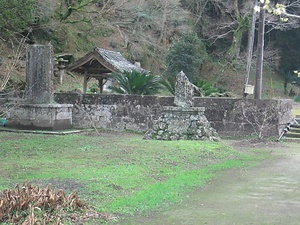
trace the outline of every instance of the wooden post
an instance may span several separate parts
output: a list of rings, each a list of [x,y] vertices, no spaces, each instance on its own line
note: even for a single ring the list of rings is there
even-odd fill
[[[99,84],[100,93],[103,93],[103,78],[99,78],[98,80]]]

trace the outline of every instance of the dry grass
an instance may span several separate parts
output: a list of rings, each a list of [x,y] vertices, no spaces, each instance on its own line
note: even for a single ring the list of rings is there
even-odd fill
[[[62,221],[64,216],[68,215],[69,219],[73,222],[83,221],[87,221],[94,218],[101,218],[106,221],[113,219],[113,217],[109,215],[100,214],[95,211],[90,209],[85,211],[84,216],[77,214],[87,208],[79,198],[77,194],[73,193],[67,196],[61,189],[57,191],[51,190],[49,185],[45,188],[34,187],[28,184],[21,187],[17,184],[13,190],[5,190],[0,193],[0,222],[27,225],[36,225],[49,223],[59,225],[63,225]]]
[[[21,187],[17,184],[13,190],[5,190],[0,193],[0,221],[3,222],[3,221],[15,223],[24,220],[23,224],[43,224],[47,221],[54,221],[57,214],[61,214],[66,208],[73,210],[83,208],[84,206],[76,194],[71,194],[67,197],[61,189],[56,192],[51,190],[49,185],[43,189],[29,185],[25,185]],[[61,224],[59,215],[56,220],[56,224]],[[43,212],[41,218],[37,212]],[[52,216],[54,211],[56,211],[56,215]]]

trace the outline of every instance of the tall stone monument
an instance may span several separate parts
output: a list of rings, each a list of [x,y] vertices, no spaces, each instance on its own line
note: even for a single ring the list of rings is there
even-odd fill
[[[181,139],[186,140],[203,140],[207,139],[213,141],[219,140],[219,136],[215,130],[211,127],[209,122],[204,114],[206,108],[202,107],[193,107],[194,103],[194,88],[199,89],[190,82],[182,70],[176,77],[174,104],[176,106],[170,106],[164,107],[159,117],[153,124],[153,129],[146,132],[145,137],[147,139],[170,140],[177,140]]]
[[[26,102],[33,104],[38,104],[51,103],[53,100],[53,73],[54,69],[53,52],[51,45],[29,45],[27,49],[26,75]]]
[[[72,128],[72,112],[73,104],[58,104],[54,102],[53,93],[53,47],[50,45],[29,45],[27,49],[26,78],[26,82],[25,99],[23,103],[17,104],[8,112],[7,127],[23,129],[52,130],[63,130]]]
[[[175,105],[181,107],[192,107],[194,103],[193,99],[194,95],[194,85],[189,81],[187,77],[182,70],[176,77],[175,91],[174,102]]]

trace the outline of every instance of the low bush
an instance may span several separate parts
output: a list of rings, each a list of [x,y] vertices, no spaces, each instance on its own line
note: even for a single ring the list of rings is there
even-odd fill
[[[298,96],[300,95],[296,96],[292,99],[296,102],[300,102],[300,96]]]

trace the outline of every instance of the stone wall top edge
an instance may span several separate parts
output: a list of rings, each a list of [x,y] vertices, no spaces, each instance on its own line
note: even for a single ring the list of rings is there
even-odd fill
[[[36,108],[47,108],[45,107],[50,108],[72,108],[73,106],[73,104],[61,104],[57,103],[41,104],[36,104],[25,103],[18,105],[22,107],[26,107],[31,108],[29,107]]]
[[[194,100],[201,100],[199,101],[204,100],[222,100],[226,101],[224,100],[240,101],[255,101],[253,102],[258,101],[275,101],[279,102],[284,101],[293,101],[290,99],[285,98],[271,99],[246,99],[242,98],[228,97],[194,97]]]
[[[154,99],[152,100],[159,99],[170,99],[175,97],[173,96],[167,96],[147,95],[132,95],[112,94],[91,94],[71,93],[53,93],[56,95],[61,97],[65,96],[68,97],[72,96],[73,97],[83,97],[87,99],[93,99],[98,98],[98,99],[111,97],[115,99],[123,99],[125,98],[129,100],[131,95],[134,99]],[[270,102],[279,102],[277,103],[284,102],[292,102],[292,100],[283,98],[284,99],[261,99],[263,100],[255,99],[245,99],[241,98],[223,97],[194,97],[194,101],[197,102],[205,101],[207,100],[212,101],[216,100],[217,101],[234,101],[232,102],[242,101],[257,102],[255,101]]]
[[[192,112],[201,111],[201,112],[205,111],[205,107],[188,107],[172,106],[165,106],[164,105],[163,110],[172,111],[179,111]]]

